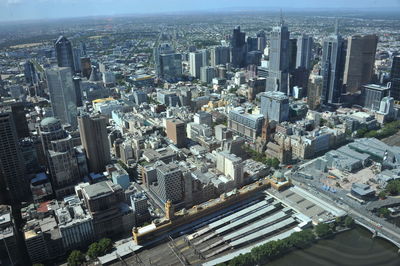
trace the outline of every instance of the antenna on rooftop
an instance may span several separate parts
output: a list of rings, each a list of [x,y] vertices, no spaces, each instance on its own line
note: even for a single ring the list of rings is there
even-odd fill
[[[280,11],[280,23],[282,27],[284,24],[283,13],[281,8]]]
[[[339,33],[338,19],[336,16],[335,23],[335,27],[334,31],[335,35],[338,35]]]

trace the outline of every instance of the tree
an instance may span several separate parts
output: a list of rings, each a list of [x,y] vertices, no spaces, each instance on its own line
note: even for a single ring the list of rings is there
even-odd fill
[[[391,181],[387,184],[386,189],[387,192],[392,195],[396,195],[400,193],[400,180],[394,180],[392,181]]]
[[[273,158],[271,162],[271,166],[276,169],[280,168],[279,167],[280,162],[279,161],[277,158]]]
[[[388,208],[380,208],[378,211],[379,216],[385,218],[387,218],[390,214],[390,210],[389,212]]]
[[[98,243],[96,242],[94,243],[92,243],[89,247],[87,253],[88,256],[92,259],[96,258],[101,255],[101,250]]]
[[[353,218],[349,216],[345,216],[347,217],[344,219],[344,225],[349,228],[350,228],[354,227],[355,223]]]
[[[109,252],[112,248],[112,241],[108,238],[102,238],[98,243],[101,254],[102,255],[104,255]]]
[[[85,258],[84,254],[80,251],[79,250],[75,250],[71,252],[67,260],[69,266],[77,266],[81,265],[85,262]]]
[[[332,231],[329,225],[325,223],[319,223],[315,228],[315,233],[316,233],[318,237],[325,237],[331,234],[332,232]]]
[[[387,195],[388,194],[384,191],[381,191],[378,195],[380,199],[386,199]]]

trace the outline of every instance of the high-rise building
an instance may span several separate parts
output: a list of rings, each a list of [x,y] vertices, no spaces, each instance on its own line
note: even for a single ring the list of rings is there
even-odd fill
[[[249,52],[258,50],[258,37],[252,37],[248,36],[246,41],[247,43],[247,51]]]
[[[203,53],[199,52],[191,52],[190,54],[189,52],[189,56],[190,74],[191,76],[196,78],[200,78],[200,70],[203,65]]]
[[[38,79],[36,71],[34,65],[31,61],[27,60],[29,61],[27,61],[23,63],[25,80],[27,84],[28,83],[30,85],[36,84],[38,81]]]
[[[162,44],[154,48],[154,57],[156,68],[156,74],[159,78],[167,80],[175,80],[182,76],[182,55],[175,52],[173,48],[168,44]]]
[[[393,57],[393,59],[391,71],[391,97],[393,97],[396,101],[400,100],[400,55]]]
[[[313,38],[304,34],[298,38],[297,41],[297,51],[296,64],[296,68],[302,67],[308,70],[311,70],[312,66],[311,67],[312,52],[313,42]]]
[[[246,62],[245,63],[247,49],[246,40],[245,41],[246,34],[240,30],[240,26],[238,26],[233,30],[233,34],[232,36],[230,46],[231,44],[231,59],[232,67],[239,68],[244,67]]]
[[[270,38],[269,65],[267,83],[267,91],[278,91],[288,93],[289,85],[288,87],[289,69],[289,38],[290,34],[287,27],[281,18],[280,26],[273,27]]]
[[[249,79],[248,84],[248,100],[250,101],[254,100],[257,94],[265,91],[266,89],[266,79],[261,77],[259,78],[253,78]]]
[[[235,187],[240,187],[243,183],[243,163],[241,158],[233,154],[229,153],[225,151],[222,151],[217,153],[217,170],[219,171],[228,177],[229,177],[234,181]]]
[[[335,104],[340,103],[341,99],[342,90],[343,84],[343,78],[345,58],[345,43],[341,36],[338,33],[337,25],[336,27],[335,34],[331,36],[324,40],[323,45],[322,69],[321,71],[324,81],[322,95],[322,103],[327,104]]]
[[[217,46],[212,48],[210,54],[211,62],[211,66],[224,65],[230,62],[230,48],[226,46]]]
[[[297,39],[293,38],[289,39],[289,72],[292,73],[296,69],[297,53]]]
[[[209,50],[205,49],[200,50],[197,52],[200,52],[202,55],[202,66],[209,66],[210,57],[210,53]]]
[[[183,200],[184,186],[182,172],[178,166],[178,165],[172,162],[166,165],[163,161],[156,161],[155,166],[157,173],[158,192],[158,196],[164,204],[169,200],[174,204],[179,203]]]
[[[74,187],[79,181],[79,172],[74,145],[74,141],[70,134],[69,134],[62,128],[61,121],[53,117],[42,119],[40,126],[40,132],[43,148],[47,161],[48,168],[50,173],[50,177],[54,192],[58,199],[71,194],[74,192]]]
[[[58,67],[58,68],[45,69],[48,88],[54,116],[60,119],[62,123],[66,123],[71,124],[74,128],[77,124],[76,118],[77,116],[77,99],[74,85],[72,77],[71,69],[66,67]]]
[[[97,115],[91,115],[84,113],[78,116],[78,120],[79,130],[83,148],[84,148],[86,154],[89,170],[90,172],[99,173],[105,171],[105,166],[110,163],[111,159],[109,141],[108,143],[107,124],[107,118],[103,116]]]
[[[362,103],[364,107],[369,109],[373,111],[379,111],[380,109],[382,99],[389,96],[390,92],[390,88],[387,87],[374,84],[368,84],[362,86]]]
[[[72,72],[74,73],[75,72],[75,68],[73,51],[71,42],[65,37],[64,36],[60,36],[55,42],[55,49],[57,61],[59,67],[70,67]]]
[[[83,50],[82,52],[81,48],[73,48],[73,56],[74,64],[74,68],[76,72],[81,72],[81,57],[83,57]]]
[[[22,152],[18,143],[18,138],[16,125],[18,121],[14,121],[14,117],[11,111],[7,110],[0,111],[0,199],[1,203],[6,203],[13,204],[18,203],[26,199],[29,194],[29,181],[25,179],[25,167]]]
[[[345,86],[347,92],[354,93],[360,90],[361,86],[370,83],[372,79],[376,52],[378,40],[378,37],[375,35],[357,36],[352,36],[348,38],[347,52],[346,59],[343,82]]]
[[[266,47],[266,35],[264,31],[261,31],[257,33],[258,44],[257,45],[257,50],[261,51],[263,53]]]
[[[316,75],[312,74],[310,76],[307,88],[307,103],[309,107],[311,110],[315,110],[320,106],[322,93],[323,85],[323,77],[319,75]]]
[[[17,135],[19,139],[21,139],[26,138],[30,136],[30,133],[26,116],[27,113],[25,109],[25,104],[21,102],[11,103],[11,111],[15,122]]]
[[[183,147],[185,145],[186,139],[186,127],[184,122],[178,119],[168,119],[166,122],[166,129],[167,137],[179,148]]]
[[[205,83],[210,84],[215,76],[216,72],[215,67],[209,66],[204,66],[200,68],[200,80]]]
[[[261,94],[261,112],[264,116],[270,120],[273,120],[279,123],[289,120],[289,98],[283,92],[275,91],[269,91]]]
[[[87,79],[89,79],[92,71],[91,62],[90,58],[88,57],[81,57],[80,60],[82,75],[84,77]]]

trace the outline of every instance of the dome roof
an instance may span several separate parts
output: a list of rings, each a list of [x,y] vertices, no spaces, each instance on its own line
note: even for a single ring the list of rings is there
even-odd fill
[[[53,125],[59,123],[59,120],[53,117],[47,117],[49,118],[45,118],[41,121],[40,125],[43,126],[48,126]]]

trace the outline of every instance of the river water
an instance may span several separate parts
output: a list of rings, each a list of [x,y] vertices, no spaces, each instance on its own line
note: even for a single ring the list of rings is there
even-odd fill
[[[321,240],[309,248],[302,250],[297,250],[287,254],[282,257],[266,265],[277,266],[311,266],[316,265],[331,266],[341,265],[358,266],[385,266],[387,265],[400,266],[400,254],[397,253],[398,249],[390,243],[380,238],[371,239],[372,234],[368,231],[362,228],[357,227],[355,229],[341,233],[328,240]]]

